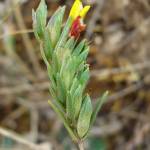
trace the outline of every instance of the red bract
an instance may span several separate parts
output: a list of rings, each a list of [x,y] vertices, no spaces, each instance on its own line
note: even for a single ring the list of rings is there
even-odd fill
[[[76,38],[77,39],[78,39],[82,31],[84,31],[86,26],[87,25],[83,24],[82,19],[80,16],[76,18],[72,24],[70,31],[70,32],[69,36],[73,37],[72,36]]]

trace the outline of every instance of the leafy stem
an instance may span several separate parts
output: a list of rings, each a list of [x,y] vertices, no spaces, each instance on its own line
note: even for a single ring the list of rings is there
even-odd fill
[[[62,119],[63,123],[71,137],[74,142],[77,143],[78,141],[78,139],[72,130],[69,126],[67,120],[66,120],[64,115],[62,113],[53,103],[53,101],[52,103],[50,99],[48,102],[49,104],[61,119]]]

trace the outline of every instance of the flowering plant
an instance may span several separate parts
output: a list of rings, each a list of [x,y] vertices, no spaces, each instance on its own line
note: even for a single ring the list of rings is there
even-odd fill
[[[107,92],[102,95],[98,100],[96,105],[94,109],[93,109],[90,96],[84,92],[86,86],[89,79],[89,65],[86,64],[86,59],[89,52],[89,46],[86,40],[79,41],[80,33],[85,30],[86,26],[84,23],[84,18],[91,7],[89,6],[82,7],[84,6],[80,0],[75,0],[70,12],[69,16],[63,28],[63,22],[63,18],[65,11],[65,7],[59,7],[58,9],[47,23],[47,7],[44,0],[41,0],[40,4],[36,11],[33,10],[33,27],[35,35],[40,44],[42,57],[47,67],[49,79],[50,79],[50,92],[54,100],[53,101],[49,100],[50,105],[60,117],[62,120],[73,141],[79,144],[82,150],[81,142],[87,137],[89,130],[93,124],[97,114],[107,97]]]

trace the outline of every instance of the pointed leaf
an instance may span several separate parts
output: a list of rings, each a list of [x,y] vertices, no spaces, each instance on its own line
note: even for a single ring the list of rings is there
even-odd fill
[[[58,71],[59,72],[60,67],[59,60],[57,56],[55,50],[52,55],[52,64],[51,65],[54,73],[55,75]]]
[[[95,109],[94,107],[94,112],[92,114],[91,121],[90,125],[91,123],[90,127],[91,126],[93,125],[95,120],[96,120],[96,117],[102,106],[106,101],[108,96],[108,91],[107,91],[101,96],[103,97],[100,97],[97,101]]]
[[[55,49],[57,51],[61,46],[62,48],[65,42],[66,44],[66,41],[68,37],[70,29],[72,22],[71,20],[73,20],[69,17],[64,27],[58,42]]]
[[[54,103],[49,100],[48,102],[50,105],[62,120],[64,125],[66,128],[71,137],[72,137],[73,141],[77,142],[78,140],[76,136],[72,130],[69,126],[69,124],[67,120],[66,119],[65,114],[61,111],[59,109],[55,104],[52,104]]]
[[[66,105],[66,109],[67,117],[71,120],[72,120],[74,115],[73,106],[71,95],[71,94],[68,90],[67,94]]]
[[[48,32],[46,28],[46,33],[45,31],[44,36],[43,47],[45,55],[48,61],[51,59],[52,59],[52,52],[53,50],[50,36],[49,32]]]
[[[90,126],[90,122],[92,113],[92,106],[90,97],[87,95],[84,100],[82,105],[78,120],[77,127],[77,132],[80,138],[82,138],[86,135],[88,131]]]
[[[88,67],[84,70],[85,71],[81,73],[79,79],[80,84],[83,86],[83,90],[84,89],[88,81],[90,76],[89,75],[89,67]]]
[[[77,55],[76,56],[80,54],[82,51],[85,45],[86,40],[82,40],[76,47],[73,51],[73,55]]]
[[[59,99],[62,103],[63,104],[65,104],[66,96],[66,94],[64,93],[66,93],[64,85],[59,73],[58,72],[56,76],[57,88],[57,95]]]
[[[64,48],[67,49],[71,50],[70,51],[70,52],[74,49],[76,41],[75,43],[75,41],[73,37],[71,38],[69,38],[69,39],[66,43]]]
[[[83,61],[85,61],[88,55],[89,51],[89,47],[85,48],[87,49],[83,49],[85,50],[81,53],[80,54],[78,57]]]
[[[47,27],[51,36],[51,41],[53,49],[54,48],[56,44],[59,39],[61,32],[63,18],[65,10],[65,7],[60,7],[54,14],[49,21]]]
[[[40,37],[39,33],[41,33],[40,28],[37,27],[36,13],[33,9],[32,11],[32,16],[33,24],[33,28],[34,34],[37,40],[40,41],[40,38],[39,35]]]
[[[71,94],[73,94],[78,87],[79,83],[76,77],[74,77],[73,82],[70,89]]]
[[[72,95],[73,106],[74,114],[74,118],[76,118],[79,114],[81,108],[82,102],[82,88],[80,84],[78,87],[74,92],[75,93],[71,93]]]
[[[36,37],[39,39],[43,38],[44,34],[45,26],[46,26],[47,12],[47,7],[45,1],[46,0],[41,0],[41,1],[38,8],[37,8],[36,12],[32,11],[33,21],[33,26]]]
[[[53,70],[50,64],[48,65],[47,66],[48,76],[51,82],[51,84],[50,82],[51,86],[55,91],[57,86],[56,80],[56,77],[54,75]]]

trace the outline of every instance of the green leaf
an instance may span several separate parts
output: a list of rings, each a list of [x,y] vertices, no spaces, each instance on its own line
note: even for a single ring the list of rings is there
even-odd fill
[[[38,8],[37,8],[36,12],[32,11],[33,21],[33,28],[35,33],[35,37],[36,36],[38,40],[43,38],[44,36],[44,32],[46,24],[47,14],[47,7],[45,1],[46,0],[41,0],[41,1]]]
[[[71,95],[70,91],[68,91],[67,94],[66,105],[66,109],[67,117],[71,120],[72,120],[74,115],[73,106]]]
[[[79,83],[77,79],[77,77],[74,77],[73,81],[72,82],[72,86],[71,84],[70,91],[72,95],[74,92],[78,87]]]
[[[57,51],[61,46],[62,48],[65,42],[66,44],[66,41],[68,37],[71,25],[72,25],[72,19],[69,17],[64,27],[58,42],[55,49]]]
[[[67,88],[68,86],[69,88],[72,83],[73,79],[78,71],[79,69],[79,67],[82,62],[82,59],[81,61],[80,57],[73,56],[73,57],[68,58],[65,66],[64,70],[63,70],[66,75],[64,76],[66,76],[66,80],[68,84]]]
[[[73,55],[78,56],[82,51],[85,46],[86,42],[86,40],[82,40],[76,47],[73,51]]]
[[[55,90],[55,94],[57,89],[56,75],[54,75],[53,70],[50,64],[47,65],[48,76],[51,82],[50,83],[51,87]],[[56,96],[55,97],[56,99]]]
[[[45,55],[48,61],[52,59],[52,55],[53,51],[51,40],[49,32],[48,32],[46,28],[46,32],[44,34],[43,47]]]
[[[73,141],[75,142],[79,141],[78,140],[76,136],[70,127],[68,122],[65,117],[64,113],[58,109],[58,107],[54,104],[52,104],[54,103],[49,100],[48,102],[49,104],[54,110],[62,120],[64,125],[66,128],[68,132],[72,138]]]
[[[65,85],[66,89],[69,89],[72,78],[71,80],[72,75],[71,77],[72,72],[72,69],[73,65],[71,68],[72,63],[70,62],[72,62],[72,58],[70,56],[68,59],[64,59],[62,64],[60,72],[61,76],[64,80]]]
[[[90,126],[92,126],[93,125],[95,120],[96,120],[96,117],[102,106],[106,101],[108,96],[108,91],[107,91],[102,95],[103,96],[98,99],[94,109],[94,112],[92,114]]]
[[[55,103],[60,110],[65,114],[65,109],[63,104],[59,101],[58,100],[56,93],[56,92],[50,85],[49,87],[49,91],[52,97],[55,101]]]
[[[92,106],[90,97],[87,95],[84,100],[82,105],[78,120],[77,125],[77,132],[79,137],[82,138],[86,135],[88,131],[90,126],[90,122],[92,113]]]
[[[72,95],[73,106],[74,114],[74,119],[76,119],[79,114],[81,108],[82,102],[82,88],[80,84],[78,87],[74,92],[75,93],[71,93]]]
[[[89,51],[89,47],[86,47],[82,53],[80,53],[78,57],[83,61],[85,61],[88,55]]]
[[[49,31],[51,38],[52,47],[54,48],[56,45],[58,40],[59,40],[61,32],[63,18],[65,10],[65,7],[61,7],[57,9],[57,10],[51,18],[48,23],[47,27]]]
[[[76,43],[74,37],[73,37],[69,38],[69,39],[66,43],[64,49],[69,49],[70,51],[71,52],[74,48]]]
[[[53,72],[55,75],[58,71],[59,73],[60,66],[59,61],[60,61],[57,56],[56,51],[54,51],[52,55],[52,59],[51,63],[53,64],[51,64],[53,71]]]
[[[32,11],[32,16],[33,24],[33,28],[34,34],[37,40],[40,41],[39,33],[41,32],[37,26],[36,13],[33,9]]]
[[[55,99],[57,98],[56,93],[56,92],[51,85],[50,87],[49,85],[49,91],[52,97]]]
[[[64,84],[61,78],[59,73],[58,72],[56,76],[57,88],[57,93],[58,97],[62,104],[65,104],[66,96],[66,92]]]
[[[60,74],[62,77],[65,72],[66,70],[66,65],[68,61],[67,59],[63,59],[62,64],[61,62]]]
[[[81,73],[79,77],[79,81],[80,83],[83,87],[83,89],[84,89],[88,81],[90,76],[89,75],[89,67],[85,67],[87,68],[84,70],[85,71]]]
[[[72,82],[74,75],[76,72],[78,68],[78,66],[77,59],[75,57],[71,57],[69,60],[71,61],[68,61],[67,65],[67,69],[65,69],[69,72],[67,73],[70,74],[70,78],[71,82]]]

